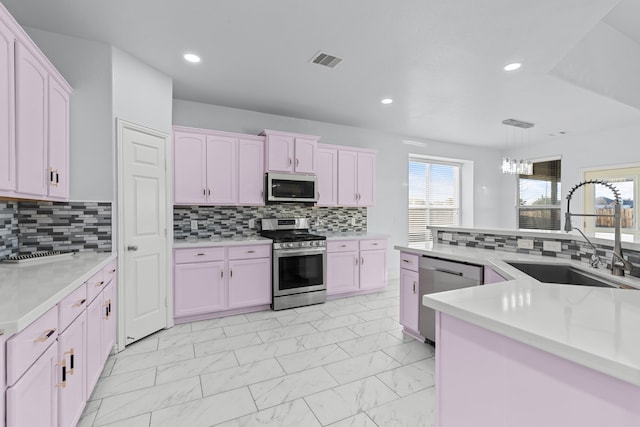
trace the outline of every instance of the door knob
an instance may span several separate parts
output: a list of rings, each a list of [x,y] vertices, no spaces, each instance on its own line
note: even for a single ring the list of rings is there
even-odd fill
[[[128,247],[127,245],[127,250],[130,251],[136,251],[140,248],[136,245],[129,245]]]

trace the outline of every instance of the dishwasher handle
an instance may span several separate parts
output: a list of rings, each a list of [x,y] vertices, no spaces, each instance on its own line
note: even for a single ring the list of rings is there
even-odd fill
[[[454,271],[440,268],[435,268],[434,270],[437,272],[439,272],[453,275],[462,277],[463,276],[463,272]]]

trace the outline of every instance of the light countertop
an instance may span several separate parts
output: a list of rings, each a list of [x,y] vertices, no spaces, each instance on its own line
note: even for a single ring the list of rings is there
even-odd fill
[[[507,264],[505,260],[515,260],[545,263],[570,264],[593,273],[606,280],[613,278],[608,270],[594,269],[585,263],[555,258],[435,244],[430,248],[419,249],[396,246],[401,251],[490,266],[510,281],[428,295],[424,295],[421,302],[427,306],[561,357],[636,385],[640,386],[640,291],[633,290],[541,283]],[[640,279],[628,276],[624,278],[615,277],[615,281],[640,288]]]
[[[204,247],[229,246],[235,246],[263,244],[271,244],[273,240],[259,236],[234,236],[232,237],[216,237],[204,239],[189,239],[175,240],[173,244],[173,249]]]
[[[81,252],[74,254],[69,260],[60,260],[49,263],[30,265],[0,264],[0,329],[8,336],[20,331],[37,319],[111,261],[117,257],[112,253]]]
[[[385,239],[389,238],[389,235],[375,233],[361,232],[318,232],[317,234],[327,237],[327,240],[354,240]]]

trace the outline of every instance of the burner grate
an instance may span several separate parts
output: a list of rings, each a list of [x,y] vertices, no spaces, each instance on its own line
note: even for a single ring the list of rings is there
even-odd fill
[[[74,252],[52,251],[43,251],[39,252],[29,253],[14,255],[12,255],[1,261],[7,263],[29,263],[46,262],[55,260],[63,258],[67,258],[72,256]]]

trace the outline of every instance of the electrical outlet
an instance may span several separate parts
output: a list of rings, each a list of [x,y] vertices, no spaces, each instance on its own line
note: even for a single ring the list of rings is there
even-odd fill
[[[517,247],[521,249],[534,249],[534,241],[531,239],[518,239],[517,242]]]
[[[449,233],[443,232],[441,236],[443,241],[451,241],[452,239],[452,233]]]
[[[255,228],[255,220],[253,219],[249,219],[248,225],[251,229]]]
[[[196,231],[198,228],[198,221],[196,220],[191,220],[191,231]]]
[[[351,225],[354,226],[356,225],[356,218],[354,217],[352,218],[351,219]]]
[[[543,251],[560,252],[562,251],[562,246],[561,242],[555,241],[545,241],[547,240],[543,241]]]

